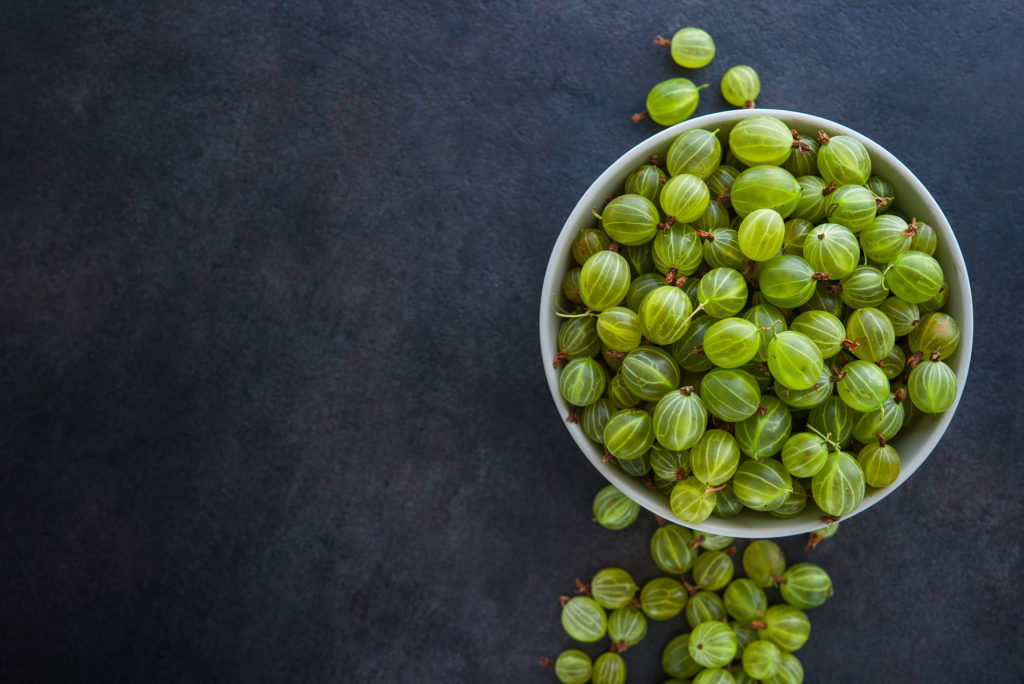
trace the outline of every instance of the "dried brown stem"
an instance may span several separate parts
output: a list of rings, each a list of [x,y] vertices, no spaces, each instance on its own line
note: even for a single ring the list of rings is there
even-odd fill
[[[643,111],[636,113],[631,116],[631,120],[635,123],[641,121],[649,116],[647,110],[643,110]]]

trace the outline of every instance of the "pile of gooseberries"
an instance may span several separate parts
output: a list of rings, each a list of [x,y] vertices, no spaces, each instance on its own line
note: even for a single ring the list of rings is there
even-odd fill
[[[798,684],[803,681],[803,667],[795,654],[810,637],[810,622],[806,612],[825,603],[834,592],[829,574],[816,563],[802,562],[788,566],[782,549],[770,540],[753,540],[739,553],[734,538],[698,532],[660,520],[649,544],[651,559],[663,574],[641,584],[625,568],[605,567],[596,573],[588,584],[577,578],[574,593],[560,596],[562,629],[581,646],[564,650],[556,659],[540,658],[541,664],[551,667],[562,684],[621,684],[627,680],[627,651],[648,637],[648,621],[674,626],[677,634],[661,647],[661,667],[673,681],[740,683],[761,681],[771,684]],[[607,487],[595,500],[595,512],[613,501]],[[811,536],[814,543],[835,533],[836,523]],[[601,651],[594,659],[583,648],[599,643]]]
[[[946,412],[955,401],[958,377],[946,361],[958,352],[959,323],[942,309],[950,293],[942,266],[935,258],[937,231],[917,217],[900,214],[891,183],[874,174],[866,147],[856,137],[795,130],[773,116],[753,116],[742,120],[727,134],[695,128],[676,137],[662,160],[656,157],[627,174],[622,193],[594,211],[598,223],[581,229],[571,248],[577,265],[564,275],[561,293],[576,309],[561,306],[557,356],[560,392],[586,436],[606,450],[606,459],[664,495],[678,520],[696,525],[713,515],[730,518],[746,508],[783,519],[800,514],[811,500],[830,522],[858,510],[868,489],[889,487],[900,477],[900,457],[893,439],[916,416]]]

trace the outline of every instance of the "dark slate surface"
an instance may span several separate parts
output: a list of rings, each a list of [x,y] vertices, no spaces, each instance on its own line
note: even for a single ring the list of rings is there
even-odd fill
[[[1021,312],[1022,118],[1021,15],[1015,2],[706,3],[609,3],[223,2],[8,2],[2,23],[0,301],[0,436],[4,467],[0,673],[5,680],[554,681],[533,659],[566,648],[555,597],[603,565],[622,564],[644,580],[654,573],[645,550],[653,519],[616,534],[590,523],[589,502],[603,481],[577,452],[552,405],[541,370],[534,322],[547,251],[578,196],[614,158],[658,127],[628,121],[656,80],[683,73],[650,38],[690,23],[712,31],[719,57],[694,78],[715,84],[729,65],[748,62],[762,73],[762,105],[808,111],[847,123],[884,144],[922,177],[962,237],[977,312],[974,362],[960,411],[933,457],[905,488],[850,524],[812,555],[833,574],[837,597],[813,613],[814,637],[800,654],[812,682],[1019,682],[1024,676],[1021,582]],[[677,629],[659,625],[628,657],[634,682],[659,682],[658,652]],[[698,114],[726,107],[714,86],[705,90]],[[795,538],[784,543],[794,557],[809,557]]]

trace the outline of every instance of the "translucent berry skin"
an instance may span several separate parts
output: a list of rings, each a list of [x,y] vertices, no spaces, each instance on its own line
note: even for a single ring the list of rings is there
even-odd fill
[[[840,282],[842,289],[840,296],[843,302],[852,309],[871,307],[877,308],[890,294],[886,287],[882,272],[871,266],[858,266]]]
[[[641,507],[623,494],[614,485],[608,485],[600,490],[593,501],[593,511],[594,519],[603,527],[613,530],[619,530],[629,526],[635,521]]]
[[[647,164],[636,169],[628,175],[625,181],[624,188],[626,194],[642,195],[653,203],[658,203],[662,187],[668,179],[665,174],[658,166]]]
[[[829,312],[815,310],[801,313],[794,318],[790,326],[791,330],[802,334],[812,341],[818,348],[823,358],[830,358],[839,352],[842,347],[842,343],[846,336],[846,328],[840,319]]]
[[[647,621],[642,611],[638,608],[631,606],[628,606],[614,610],[608,617],[607,632],[612,642],[620,646],[632,646],[643,640],[647,633]]]
[[[625,684],[627,677],[627,669],[625,661],[622,656],[617,653],[607,652],[602,654],[594,661],[591,675],[593,684]]]
[[[660,217],[657,208],[650,199],[642,195],[634,194],[623,194],[611,200],[605,207],[601,215],[602,227],[609,238],[622,245],[639,245],[648,241],[654,237]]]
[[[755,540],[749,544],[743,553],[742,562],[745,574],[760,587],[769,587],[775,584],[774,575],[781,576],[786,567],[785,558],[781,548],[775,543],[769,540]]]
[[[713,268],[700,278],[696,297],[706,313],[715,318],[725,318],[736,315],[745,307],[748,296],[747,282],[739,272],[731,268]]]
[[[825,465],[812,478],[812,495],[816,504],[826,513],[833,516],[843,516],[853,512],[863,501],[865,490],[864,472],[852,455],[846,452],[834,452],[827,460]],[[794,603],[798,607],[805,607]]]
[[[708,372],[702,380],[700,394],[705,406],[710,413],[728,422],[737,422],[753,415],[760,403],[761,393],[756,381],[749,373],[736,369],[715,369]]]
[[[724,552],[716,550],[707,550],[699,555],[694,564],[692,571],[695,582],[704,589],[710,591],[719,591],[728,585],[734,574],[735,568],[732,558]]]
[[[561,282],[561,290],[564,296],[571,302],[575,304],[581,303],[582,299],[580,291],[580,284],[581,267],[575,267],[567,271]]]
[[[842,446],[848,443],[851,437],[854,418],[853,412],[850,408],[840,397],[833,395],[821,405],[812,409],[808,417],[807,425],[817,430]]]
[[[672,578],[660,577],[647,582],[641,591],[640,599],[642,609],[648,618],[661,621],[676,617],[686,607],[689,596],[687,591],[680,582]]]
[[[637,276],[644,273],[654,272],[656,268],[653,257],[652,250],[653,245],[652,242],[645,242],[638,245],[620,245],[620,252],[626,259],[631,271],[631,276]]]
[[[912,241],[907,224],[904,220],[895,215],[883,214],[875,217],[868,226],[861,231],[859,237],[860,243],[866,256],[873,261],[881,263],[887,263],[891,261],[899,254],[909,249]]]
[[[707,330],[716,320],[701,312],[691,319],[689,326],[681,338],[671,346],[670,352],[683,371],[700,372],[710,370],[713,365],[703,352],[703,340]]]
[[[785,651],[791,652],[800,649],[806,642],[810,636],[811,625],[807,615],[799,608],[786,604],[777,604],[768,608],[762,621],[766,627],[757,629],[759,638],[774,643]]]
[[[668,449],[660,444],[655,443],[648,454],[652,469],[656,476],[668,480],[681,480],[686,479],[690,472],[689,450],[676,451]]]
[[[920,251],[929,255],[933,255],[937,245],[937,235],[934,229],[928,224],[924,222],[917,222],[918,232],[911,239],[910,250]]]
[[[742,656],[742,665],[745,672],[752,677],[759,680],[765,680],[775,675],[781,666],[782,652],[775,643],[765,640],[759,640],[752,643],[745,649]]]
[[[618,410],[636,407],[640,400],[626,385],[623,374],[620,372],[613,376],[606,386],[607,388],[606,394],[616,411]]]
[[[581,265],[593,254],[603,250],[607,249],[610,244],[611,240],[603,230],[597,229],[583,229],[573,243],[572,248],[573,256],[577,263]]]
[[[588,357],[570,360],[561,373],[559,380],[559,391],[567,403],[577,406],[587,406],[597,400],[604,391],[606,379],[605,371],[601,367],[594,359]]]
[[[776,335],[787,330],[785,317],[780,309],[772,304],[758,304],[750,307],[742,314],[742,318],[751,322],[758,329],[759,342],[758,351],[752,360],[762,362],[766,361],[767,347]]]
[[[722,157],[722,148],[718,137],[712,132],[702,129],[693,129],[682,134],[674,140],[666,155],[666,166],[669,172],[673,176],[685,173],[694,175],[707,180],[719,165]]]
[[[781,165],[797,177],[818,175],[817,158],[819,143],[815,138],[799,134],[799,140],[802,144],[792,147],[788,160]]]
[[[738,231],[738,238],[740,249],[747,258],[757,261],[766,261],[778,254],[782,247],[785,234],[785,223],[781,215],[772,209],[758,209],[749,213],[743,220]]]
[[[827,197],[826,217],[828,221],[843,225],[856,234],[870,226],[876,215],[876,204],[873,194],[866,188],[861,185],[842,185]]]
[[[910,303],[918,304],[926,302],[938,293],[943,284],[943,273],[941,267],[934,258],[922,252],[908,250],[898,255],[885,269],[885,283],[896,296]]]
[[[625,353],[639,346],[643,334],[638,315],[632,310],[625,307],[610,307],[597,316],[596,333],[598,337],[597,351],[600,351],[600,342],[615,350]],[[568,319],[567,323],[576,320],[589,320],[588,317],[583,319]]]
[[[725,590],[723,600],[727,611],[732,618],[742,622],[749,622],[753,620],[762,618],[768,606],[766,594],[759,585],[749,578],[741,578],[732,581]]]
[[[796,178],[797,182],[801,189],[800,198],[791,215],[792,217],[805,219],[815,225],[820,223],[824,219],[828,204],[827,196],[823,193],[828,185],[820,177],[813,175],[801,175]],[[784,168],[792,173],[792,168],[784,166]]]
[[[735,684],[735,680],[732,674],[728,670],[721,668],[707,668],[698,673],[692,680],[693,684]]]
[[[597,323],[593,317],[567,318],[560,326],[557,338],[558,349],[566,353],[566,358],[570,360],[575,358],[596,356],[601,350],[601,340],[598,333]]]
[[[873,363],[861,360],[857,360],[849,363],[844,366],[841,373],[842,377],[837,383],[838,394],[841,400],[855,411],[866,412],[874,410],[882,406],[889,394],[889,382],[881,368]]]
[[[764,459],[773,456],[779,452],[792,431],[792,416],[787,406],[776,397],[762,396],[761,405],[765,409],[763,413],[759,410],[753,415],[734,425],[735,440],[743,454],[756,460]]]
[[[702,665],[698,663],[690,656],[689,647],[690,633],[684,633],[672,639],[664,648],[662,654],[662,668],[669,676],[681,679],[689,678],[701,671]]]
[[[664,572],[675,575],[680,575],[690,569],[696,559],[697,553],[691,545],[693,534],[686,528],[670,523],[658,528],[651,537],[650,544],[650,553],[656,565]]]
[[[647,95],[646,108],[651,119],[664,126],[670,126],[685,120],[691,116],[698,106],[699,100],[699,90],[705,86],[697,86],[687,78],[671,78],[656,84]]]
[[[752,167],[740,173],[733,182],[730,192],[732,207],[740,217],[745,217],[757,209],[774,209],[784,218],[790,216],[800,200],[801,186],[791,174],[780,167],[768,165],[761,165]]]
[[[653,424],[651,416],[646,411],[639,409],[624,409],[613,414],[606,423],[603,435],[605,448],[615,457],[624,460],[639,458],[647,452],[654,440]]]
[[[945,362],[925,360],[920,362],[911,370],[908,380],[907,389],[914,406],[925,413],[941,413],[949,409],[955,401],[957,388],[957,381],[955,373]]]
[[[806,491],[802,483],[798,480],[794,480],[792,484],[792,490],[789,492],[785,501],[782,505],[768,512],[771,516],[782,519],[791,518],[801,513],[806,506],[808,498]]]
[[[555,674],[561,684],[585,684],[591,680],[592,663],[588,654],[576,649],[569,649],[561,653],[555,661]]]
[[[855,310],[846,321],[846,329],[848,337],[856,342],[852,351],[857,358],[867,361],[874,362],[882,360],[892,348],[895,342],[895,331],[889,318],[879,309],[868,307]]]
[[[608,399],[602,397],[597,399],[594,403],[584,408],[580,417],[580,424],[586,436],[593,441],[603,445],[603,436],[604,428],[607,422],[616,409]]]
[[[880,434],[884,440],[892,440],[902,427],[904,418],[904,409],[903,402],[897,403],[893,396],[889,396],[880,408],[873,411],[857,414],[854,422],[853,431],[854,438],[863,443],[869,444],[875,442]]]
[[[719,368],[728,369],[738,368],[753,359],[757,352],[760,340],[758,332],[753,323],[741,318],[731,317],[717,321],[710,326],[705,334],[703,346],[707,358]]]
[[[594,599],[584,596],[576,596],[569,600],[562,609],[561,618],[562,625],[567,634],[575,640],[587,643],[598,641],[605,636],[607,625],[607,618],[604,610]]]
[[[904,301],[896,297],[889,297],[877,307],[881,311],[889,318],[897,338],[910,334],[918,324],[922,316],[918,306]]]
[[[885,487],[893,483],[900,475],[901,463],[898,453],[889,443],[884,446],[876,444],[869,444],[862,448],[857,457],[858,462],[864,472],[866,484],[873,487]]]
[[[735,495],[731,482],[727,482],[722,489],[716,492],[716,502],[713,510],[713,514],[722,518],[728,518],[736,516],[743,510],[744,506]]]
[[[784,601],[797,608],[807,610],[820,606],[833,594],[832,581],[828,574],[819,566],[813,563],[799,563],[788,568],[782,576],[782,581],[779,585],[780,592]]]
[[[610,567],[600,570],[593,578],[591,582],[591,590],[594,600],[604,608],[611,610],[622,608],[629,605],[636,593],[638,588],[630,574],[621,568]]]
[[[878,203],[877,213],[881,214],[888,211],[893,207],[895,199],[895,192],[893,186],[886,180],[878,176],[871,176],[868,180],[867,185],[868,189],[880,200],[888,200],[883,202]]]
[[[764,684],[802,684],[804,680],[804,671],[802,665],[797,657],[787,652],[783,652],[781,658],[780,669],[774,676],[764,680]]]
[[[612,461],[628,475],[636,477],[641,477],[646,474],[651,470],[649,461],[646,454],[638,458],[626,460],[616,458]]]
[[[758,75],[754,69],[745,65],[738,65],[729,69],[724,75],[720,84],[723,97],[733,106],[750,108],[754,106],[757,97],[760,91],[760,81]]]
[[[696,229],[708,232],[718,229],[728,228],[731,221],[731,217],[728,210],[723,205],[716,201],[711,201],[705,209],[703,214],[692,222],[692,226]]]
[[[760,291],[763,297],[776,307],[791,309],[806,303],[814,293],[816,285],[815,272],[802,257],[789,254],[783,254],[770,259],[761,270],[758,279]]]
[[[629,265],[624,257],[616,252],[605,250],[592,255],[581,268],[579,286],[581,300],[591,311],[602,311],[607,308],[618,305],[626,297],[631,279]]]
[[[921,352],[925,355],[929,355],[937,350],[943,359],[950,357],[958,347],[961,335],[959,325],[953,317],[941,312],[934,312],[923,315],[918,323],[910,333],[908,339],[908,344],[912,352]]]
[[[656,344],[669,345],[681,338],[689,325],[689,318],[692,311],[692,305],[687,295],[678,288],[665,285],[652,290],[643,300],[640,307],[637,320],[643,335]]]
[[[793,410],[810,410],[826,402],[832,395],[832,386],[830,380],[830,372],[828,368],[823,366],[822,373],[817,382],[809,388],[802,390],[794,390],[786,387],[776,380],[773,384],[773,390],[778,398]]]
[[[815,271],[828,273],[831,279],[841,279],[853,271],[857,266],[860,255],[860,247],[856,236],[847,228],[836,223],[826,223],[816,227],[803,243],[803,256]]]
[[[718,429],[712,429],[703,433],[690,451],[690,461],[693,475],[702,482],[709,485],[716,486],[729,480],[735,472],[740,460],[740,450],[734,437],[726,431]]]
[[[816,344],[803,334],[791,330],[776,335],[775,339],[768,345],[767,362],[772,375],[781,384],[791,389],[798,390],[808,389],[818,381],[822,374],[823,362],[821,352]]]
[[[841,135],[831,137],[827,143],[823,143],[819,148],[817,156],[818,169],[822,177],[829,182],[834,182],[838,185],[848,184],[862,186],[866,184],[871,174],[871,159],[864,145],[854,138]]]
[[[711,62],[715,54],[715,45],[713,40],[707,32],[699,28],[693,27],[688,27],[679,30],[672,36],[670,48],[673,60],[681,66],[692,69],[704,67]]]
[[[709,204],[710,198],[709,191],[703,180],[697,176],[686,173],[673,176],[664,186],[660,196],[660,202],[662,209],[666,215],[675,217],[678,222],[689,223],[699,218]]]
[[[733,183],[740,173],[740,170],[730,165],[723,163],[713,170],[706,179],[710,194],[713,200],[719,201],[719,198],[730,191]]]
[[[735,634],[730,627],[720,622],[704,622],[694,628],[690,636],[688,645],[690,656],[696,663],[708,668],[724,667],[731,662],[737,651],[738,645]]]
[[[891,381],[896,379],[903,371],[905,367],[907,359],[907,354],[901,346],[894,345],[883,359],[879,362],[887,378]]]
[[[694,478],[677,482],[671,492],[669,502],[673,513],[680,519],[687,523],[696,524],[706,520],[714,509],[716,498],[716,492],[708,490],[707,486],[701,483]]]
[[[656,402],[668,392],[678,388],[680,378],[679,367],[669,353],[658,347],[642,346],[628,353],[623,360],[620,372],[628,388],[638,397],[646,401]]]
[[[792,135],[788,126],[777,118],[768,116],[757,116],[740,120],[729,133],[729,148],[742,162],[750,166],[755,166],[764,164],[779,166],[789,159],[793,141]]]
[[[703,258],[703,246],[699,237],[690,225],[677,222],[666,232],[659,231],[651,243],[651,252],[653,263],[656,269],[665,275],[674,267],[679,275],[689,275],[698,269]]]
[[[705,431],[707,424],[707,412],[698,394],[693,391],[668,392],[659,400],[653,414],[653,428],[655,436],[659,443],[672,450],[688,449],[698,442]]]

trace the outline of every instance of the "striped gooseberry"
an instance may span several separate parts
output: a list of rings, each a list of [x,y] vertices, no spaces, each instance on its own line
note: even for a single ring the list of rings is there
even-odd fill
[[[671,54],[674,61],[681,66],[692,69],[704,67],[711,62],[715,54],[715,47],[712,37],[705,31],[696,27],[689,27],[678,30],[673,36],[670,43]]]
[[[615,306],[607,308],[597,316],[596,333],[599,339],[599,348],[601,343],[619,352],[628,352],[640,345],[643,334],[637,313],[628,308]]]
[[[659,231],[651,243],[651,252],[655,268],[661,273],[666,274],[672,273],[673,278],[677,275],[689,275],[698,269],[703,259],[703,247],[701,239],[690,225],[678,222],[673,224],[668,231]]]
[[[899,476],[901,468],[901,462],[897,451],[890,445],[885,443],[884,439],[880,439],[877,444],[868,444],[861,449],[857,456],[857,460],[863,471],[866,484],[873,487],[885,487],[893,483]]]
[[[614,458],[613,462],[628,475],[636,477],[641,477],[649,473],[651,469],[648,456],[645,454],[637,458],[625,460],[623,459]]]
[[[824,219],[828,204],[827,194],[825,192],[829,187],[821,178],[815,175],[804,175],[796,178],[801,191],[800,198],[790,217],[807,220],[813,224],[818,224]],[[829,189],[829,194],[833,190]]]
[[[735,684],[735,679],[729,670],[719,667],[715,668],[707,668],[698,673],[692,680],[693,684]]]
[[[738,107],[753,108],[757,97],[760,91],[760,83],[758,75],[754,69],[746,65],[738,65],[729,69],[723,76],[720,86],[723,97],[732,105]]]
[[[648,618],[661,621],[670,619],[676,616],[683,610],[687,603],[689,595],[683,585],[677,580],[666,577],[660,577],[646,583],[640,593],[641,608]]]
[[[847,335],[846,328],[839,318],[825,311],[817,310],[811,310],[799,314],[791,322],[790,329],[804,335],[817,346],[823,358],[829,358],[837,354],[843,348],[843,342]]]
[[[904,414],[903,400],[896,395],[890,394],[881,407],[872,411],[856,414],[852,432],[854,438],[861,443],[870,443],[880,436],[885,440],[892,439],[902,429]]]
[[[640,642],[647,635],[647,621],[641,609],[631,606],[626,606],[612,611],[608,617],[607,628],[608,635],[616,649],[620,653]]]
[[[898,337],[910,334],[919,323],[921,317],[921,313],[917,305],[909,303],[894,296],[890,296],[881,304],[877,308],[887,315],[894,328],[894,334]]]
[[[757,640],[745,648],[742,655],[742,666],[744,671],[753,678],[759,680],[766,680],[776,675],[781,666],[782,652],[775,643],[765,640]]]
[[[557,346],[559,350],[554,361],[555,367],[564,359],[570,360],[583,357],[593,357],[601,351],[601,340],[598,335],[595,317],[587,316],[588,317],[570,318],[565,319],[560,326],[557,338]]]
[[[845,311],[845,306],[836,288],[833,283],[819,282],[809,301],[799,308],[800,312],[815,310],[825,311],[837,317],[841,317]]]
[[[690,465],[694,476],[702,482],[711,485],[719,485],[729,480],[735,472],[740,460],[740,449],[734,437],[726,431],[719,429],[712,429],[702,433],[690,451]]]
[[[839,517],[852,513],[863,501],[865,490],[864,472],[853,456],[846,452],[838,451],[831,454],[822,468],[813,476],[811,485],[813,499],[820,509],[829,515]]]
[[[592,598],[585,596],[577,596],[563,602],[561,621],[563,628],[570,637],[578,641],[587,643],[598,641],[605,636],[607,625],[607,618],[604,609]]]
[[[657,271],[653,256],[652,250],[653,246],[651,240],[638,245],[619,245],[620,251],[625,258],[631,269],[631,275],[635,276],[646,273],[651,273]]]
[[[579,234],[572,244],[572,254],[577,263],[581,265],[592,255],[609,247],[611,240],[603,230],[597,229],[589,228],[581,230]]]
[[[709,191],[704,181],[700,177],[687,173],[682,173],[669,179],[663,187],[660,197],[661,207],[666,216],[674,217],[677,222],[690,223],[700,216],[708,205],[710,198]]]
[[[819,148],[817,156],[818,173],[827,181],[834,182],[838,185],[850,184],[860,186],[866,184],[871,174],[871,161],[866,148],[859,140],[850,136],[841,135],[829,137],[824,131],[818,131]]]
[[[651,200],[640,194],[624,194],[612,199],[604,208],[599,216],[603,229],[611,239],[622,245],[639,245],[650,240],[656,232],[660,217],[657,208]]]
[[[585,684],[591,680],[592,663],[590,657],[584,652],[577,649],[570,649],[562,652],[555,661],[554,668],[556,676],[561,684]]]
[[[697,298],[703,311],[715,318],[727,318],[740,312],[746,304],[748,293],[746,281],[739,272],[731,268],[713,268],[700,278],[697,290]]]
[[[848,318],[846,324],[846,332],[849,339],[846,345],[858,359],[874,362],[882,360],[895,343],[895,331],[889,318],[881,310],[871,307],[856,309]]]
[[[840,397],[833,395],[820,405],[812,408],[807,420],[808,427],[819,432],[823,436],[842,446],[849,442],[851,437],[854,418],[851,409]]]
[[[638,588],[630,574],[621,568],[609,567],[601,570],[593,576],[590,586],[593,598],[598,604],[607,609],[616,609],[625,607],[631,602],[637,592]]]
[[[868,227],[876,217],[876,204],[874,196],[871,191],[861,185],[842,185],[827,196],[826,216],[829,222],[840,224],[857,233]]]
[[[604,439],[603,435],[605,426],[616,409],[608,398],[601,397],[591,404],[583,408],[580,417],[580,425],[585,435],[593,441],[603,445]]]
[[[686,528],[671,523],[667,523],[657,528],[650,540],[650,553],[656,565],[664,572],[675,575],[681,575],[692,567],[697,554],[692,544],[694,538],[692,533]]]
[[[885,283],[896,296],[910,303],[918,304],[926,302],[938,293],[943,284],[943,274],[941,266],[934,258],[923,252],[908,250],[900,254],[885,268]]]
[[[818,381],[822,374],[823,362],[821,352],[816,344],[803,334],[789,330],[776,335],[768,346],[767,353],[767,363],[772,375],[776,381],[789,388],[797,390],[808,389]]]
[[[804,241],[803,256],[815,271],[828,273],[832,279],[843,279],[856,268],[860,255],[860,250],[857,238],[849,229],[836,223],[826,223],[816,227],[810,236]]]
[[[788,472],[795,477],[811,477],[819,471],[825,465],[829,453],[827,442],[819,435],[809,432],[799,432],[791,435],[784,443],[781,454],[781,461]]]
[[[859,240],[865,255],[874,262],[887,263],[893,260],[898,254],[910,249],[912,235],[916,230],[916,225],[912,228],[900,217],[890,214],[883,214],[875,217],[859,234]]]
[[[726,610],[732,618],[741,622],[749,622],[753,620],[763,618],[768,606],[766,595],[762,587],[749,578],[740,578],[732,581],[726,589],[723,595],[723,599]]]
[[[781,577],[779,581],[779,589],[784,601],[797,608],[804,610],[812,609],[821,605],[833,594],[832,581],[828,574],[819,566],[813,563],[804,562],[790,566]]]
[[[613,530],[619,530],[629,526],[635,521],[639,513],[639,505],[627,497],[612,484],[600,489],[594,499],[592,508],[595,521],[603,527]]]
[[[719,517],[724,518],[734,517],[743,511],[744,506],[735,495],[731,481],[725,484],[722,489],[716,492],[716,500],[713,514]]]
[[[591,357],[571,359],[561,373],[559,379],[559,388],[561,396],[569,404],[582,407],[591,404],[599,398],[605,390],[606,374],[603,368]]]
[[[627,307],[635,312],[638,311],[644,297],[650,292],[656,288],[665,285],[664,275],[652,272],[642,274],[632,279],[628,289],[626,299]]]
[[[801,513],[806,506],[808,497],[805,489],[802,483],[798,480],[793,480],[792,484],[793,486],[782,505],[769,511],[770,515],[777,518],[791,518]]]
[[[624,186],[625,194],[641,195],[653,203],[657,204],[663,186],[667,181],[667,176],[660,168],[652,164],[647,164],[636,169],[627,176]]]
[[[692,318],[682,337],[671,346],[670,352],[679,365],[681,369],[690,372],[699,372],[711,369],[713,365],[706,355],[703,350],[703,341],[707,330],[716,320],[701,312]]]
[[[563,277],[561,284],[561,290],[564,296],[571,302],[575,304],[581,303],[582,299],[580,291],[580,285],[581,267],[575,267],[568,270]]]
[[[806,613],[797,607],[782,602],[768,608],[763,619],[752,623],[753,627],[757,629],[758,637],[776,644],[780,648],[787,652],[799,650],[807,641],[810,635],[811,625]],[[779,572],[775,575],[782,576],[783,572]]]
[[[666,155],[666,166],[670,174],[674,176],[681,174],[692,174],[702,179],[707,180],[719,165],[722,157],[722,147],[717,135],[713,132],[702,129],[693,129],[678,136],[671,145]]]
[[[742,120],[733,127],[729,134],[729,147],[739,160],[750,166],[767,165],[779,166],[789,159],[793,141],[792,133],[787,125],[777,118],[769,116],[754,116]]]
[[[666,126],[674,125],[690,117],[697,108],[699,101],[699,91],[707,85],[697,86],[687,78],[672,78],[657,83],[649,92],[646,99],[646,114],[657,123]],[[643,115],[634,115],[634,120],[639,120]]]
[[[720,164],[717,168],[713,170],[706,180],[712,199],[723,205],[730,194],[733,183],[740,173],[739,169],[728,164]]]
[[[754,211],[760,209],[774,209],[784,218],[792,213],[800,199],[801,188],[792,174],[777,166],[761,165],[749,168],[739,174],[733,182],[730,191],[730,200],[733,208],[740,217],[745,217]]]
[[[607,385],[606,395],[616,410],[622,409],[633,408],[639,403],[639,399],[629,388],[626,384],[623,374],[619,372],[611,378]]]
[[[696,524],[706,520],[710,515],[715,506],[716,494],[715,489],[699,482],[695,477],[676,482],[672,489],[669,499],[670,506],[673,512],[678,518],[687,523]]]
[[[907,359],[907,355],[903,348],[895,344],[889,351],[883,359],[877,362],[880,366],[888,379],[892,381],[901,375],[906,365]]]
[[[942,358],[948,358],[955,352],[958,347],[961,335],[959,325],[953,317],[941,312],[934,312],[923,315],[919,322],[909,334],[907,342],[911,351],[929,355],[937,351]]]
[[[724,267],[741,270],[746,266],[746,257],[739,246],[738,231],[725,227],[707,231],[703,236],[703,256],[708,265],[713,268]]]
[[[916,408],[926,413],[941,413],[950,408],[955,401],[957,388],[957,380],[954,371],[943,361],[924,360],[918,363],[910,372],[907,383],[908,392],[913,403]]]
[[[845,365],[838,377],[837,390],[840,399],[855,411],[865,412],[877,409],[883,405],[889,394],[889,382],[883,371],[876,364],[862,360],[856,360]]]
[[[766,208],[753,210],[743,218],[738,231],[738,241],[742,252],[747,258],[757,261],[766,261],[776,255],[781,250],[785,234],[785,223],[781,215],[776,210]]]
[[[784,254],[790,254],[798,256],[802,256],[803,252],[803,244],[806,238],[814,230],[814,225],[811,221],[804,218],[791,218],[785,222],[785,232],[782,249]]]
[[[701,589],[712,591],[718,591],[727,586],[733,577],[735,569],[732,557],[723,551],[717,550],[707,550],[700,554],[694,563],[692,570],[694,580]]]
[[[679,387],[680,374],[679,367],[669,353],[658,347],[642,346],[629,352],[623,360],[620,372],[626,385],[633,394],[642,400],[655,402],[667,393]]]
[[[815,408],[825,402],[832,394],[831,374],[827,367],[823,366],[821,375],[816,383],[809,388],[801,390],[796,390],[786,387],[776,380],[773,384],[773,390],[778,398],[790,408],[800,410],[807,410]]]
[[[652,471],[661,479],[676,481],[686,479],[690,472],[689,450],[674,451],[666,448],[658,443],[654,443],[649,453]]]
[[[770,457],[779,452],[792,431],[792,417],[786,405],[775,397],[763,396],[758,410],[751,416],[735,424],[735,440],[743,454],[756,460]]]
[[[873,266],[864,265],[857,267],[840,281],[840,296],[843,302],[852,309],[856,309],[868,307],[878,307],[890,294],[881,271]]]
[[[692,633],[685,633],[677,636],[668,642],[662,652],[661,664],[663,669],[669,676],[680,679],[690,678],[702,670],[702,665],[696,662],[691,656],[689,650],[689,641]]]
[[[802,176],[817,177],[818,172],[817,159],[819,144],[816,138],[801,134],[795,130],[791,130],[792,139],[789,157],[781,166],[798,178]]]
[[[778,672],[772,677],[764,681],[764,684],[802,684],[804,681],[804,670],[801,663],[797,657],[788,652],[783,651],[781,657],[780,667]]]
[[[710,413],[727,422],[737,422],[751,416],[758,408],[762,394],[754,377],[745,371],[737,369],[718,369],[710,370],[702,379],[700,393],[703,402]]]
[[[759,340],[758,349],[752,360],[764,363],[766,358],[768,344],[773,340],[776,334],[787,330],[785,316],[777,307],[769,303],[753,305],[742,314],[742,318],[749,321],[757,328]]]
[[[622,255],[610,250],[605,250],[592,255],[582,266],[578,285],[582,302],[593,311],[600,311],[619,304],[626,297],[631,279],[629,265]]]
[[[672,450],[688,449],[698,442],[705,433],[707,422],[707,412],[700,397],[691,386],[685,386],[674,392],[667,393],[658,402],[653,413],[653,428],[654,434],[659,443]]]
[[[604,429],[604,445],[608,452],[617,458],[627,460],[640,457],[650,449],[654,439],[652,420],[650,414],[641,409],[623,409],[612,415],[607,422]]]
[[[731,221],[731,217],[728,210],[721,204],[716,201],[710,201],[701,216],[700,216],[692,222],[692,226],[697,230],[706,232],[721,228],[728,228]]]
[[[792,477],[779,461],[772,459],[766,459],[761,461],[748,460],[744,462],[738,467],[733,479],[733,489],[740,501],[749,508],[762,511],[769,511],[784,504],[792,487]]]
[[[689,299],[683,291],[673,286],[664,285],[653,290],[644,297],[639,310],[638,322],[643,334],[655,344],[669,345],[681,338],[688,327],[693,308]]]
[[[875,195],[878,206],[878,213],[881,214],[890,210],[893,206],[895,198],[895,191],[891,183],[884,179],[878,176],[871,176],[868,180],[866,184],[869,190]]]
[[[774,576],[780,576],[785,571],[786,565],[785,558],[781,548],[776,543],[769,540],[756,540],[751,542],[743,552],[742,563],[746,576],[761,587],[770,587],[775,583]]]
[[[624,659],[619,653],[611,652],[605,652],[596,658],[593,664],[591,678],[592,684],[624,684],[627,680],[627,667]]]
[[[934,229],[928,224],[922,221],[918,221],[914,220],[917,230],[911,239],[910,250],[919,251],[932,256],[937,246],[937,235]]]
[[[731,662],[736,653],[738,646],[735,634],[729,626],[720,622],[711,621],[703,622],[695,627],[690,635],[688,646],[691,658],[700,665],[707,668],[723,667]]]
[[[828,273],[816,272],[801,256],[782,254],[767,261],[758,276],[759,291],[767,301],[780,308],[795,308],[807,302],[815,291],[816,283],[830,278]]]
[[[757,353],[760,339],[757,328],[749,321],[735,316],[716,321],[706,331],[703,342],[704,353],[711,362],[720,368],[727,369],[736,368],[752,360]]]

